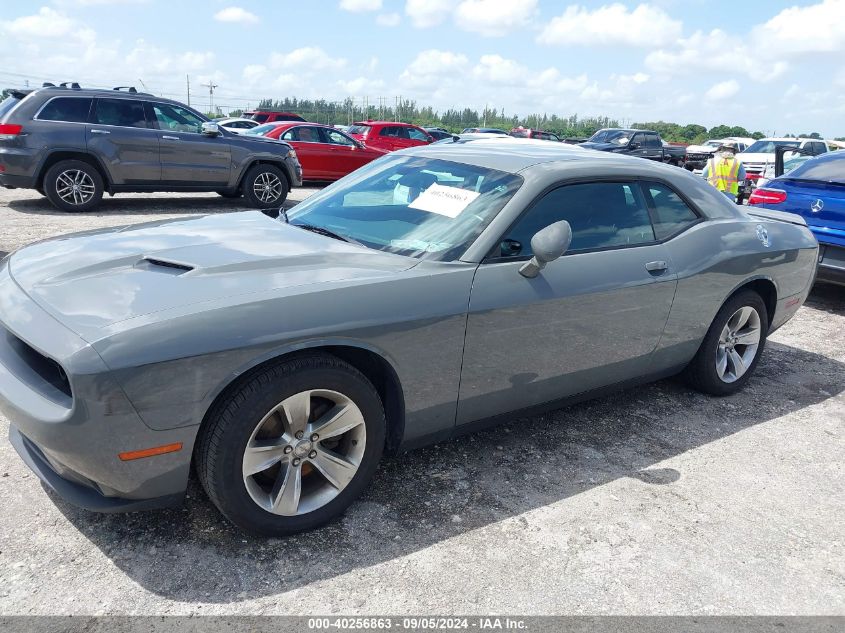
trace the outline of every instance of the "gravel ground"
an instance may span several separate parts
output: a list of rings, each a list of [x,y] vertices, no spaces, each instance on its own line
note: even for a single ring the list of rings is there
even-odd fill
[[[807,305],[771,339],[756,375],[744,392],[728,399],[708,398],[670,380],[533,418],[517,418],[495,429],[387,460],[364,498],[342,519],[319,531],[287,539],[265,540],[244,536],[222,521],[195,483],[182,509],[131,515],[97,515],[78,510],[47,494],[5,441],[0,444],[0,614],[420,614],[845,614],[845,563],[842,526],[845,522],[845,290],[818,286]],[[81,215],[58,214],[36,194],[0,191],[0,250],[9,250],[42,238],[71,231],[181,215],[241,210],[240,203],[204,195],[128,195],[106,200],[101,213]],[[0,434],[6,435],[8,422],[0,416]],[[310,191],[294,190],[297,200]]]

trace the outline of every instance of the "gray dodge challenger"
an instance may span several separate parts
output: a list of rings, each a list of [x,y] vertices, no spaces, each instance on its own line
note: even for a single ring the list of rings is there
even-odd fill
[[[231,522],[255,533],[278,536],[316,527],[341,514],[368,485],[382,456],[437,441],[490,423],[681,372],[693,388],[718,396],[733,394],[751,378],[769,334],[792,317],[804,302],[815,277],[818,245],[801,218],[786,213],[746,211],[683,169],[557,144],[490,139],[420,147],[387,155],[326,188],[277,218],[254,212],[177,219],[75,234],[29,245],[0,263],[0,407],[10,422],[10,442],[43,483],[71,503],[95,511],[135,511],[181,503],[192,467],[210,499]]]

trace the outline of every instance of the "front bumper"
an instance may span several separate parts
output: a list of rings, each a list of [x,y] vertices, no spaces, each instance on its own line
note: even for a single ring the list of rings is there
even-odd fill
[[[79,475],[64,471],[64,477],[60,475],[42,451],[15,427],[10,425],[9,436],[10,443],[24,462],[39,478],[43,483],[66,502],[86,510],[106,513],[140,511],[180,506],[184,498],[184,491],[161,497],[148,499],[129,499],[107,496],[102,493],[95,482],[85,482]]]
[[[88,343],[56,321],[22,291],[11,276],[8,259],[0,263],[0,411],[10,422],[10,439],[25,462],[45,483],[70,502],[87,508],[107,511],[132,510],[172,503],[183,495],[187,486],[192,450],[198,426],[161,431],[153,430],[143,422],[99,356]],[[118,454],[182,442],[182,451],[128,461],[121,460]],[[64,380],[56,380],[56,369]]]

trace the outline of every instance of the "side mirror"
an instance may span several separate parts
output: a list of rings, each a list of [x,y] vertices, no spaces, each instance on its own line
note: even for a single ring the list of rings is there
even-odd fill
[[[561,257],[571,244],[572,234],[571,227],[567,221],[559,221],[544,228],[536,233],[531,240],[531,246],[534,254],[531,260],[527,262],[519,269],[519,273],[527,278],[535,278],[542,269],[549,263]]]
[[[355,141],[355,148],[358,149],[363,149],[365,148],[365,144],[363,142],[356,140]]]
[[[640,148],[640,143],[636,142],[629,142],[627,146],[628,149],[635,150]]]
[[[217,123],[213,122],[203,122],[201,128],[201,133],[206,136],[210,136],[212,137],[221,135],[220,129]]]

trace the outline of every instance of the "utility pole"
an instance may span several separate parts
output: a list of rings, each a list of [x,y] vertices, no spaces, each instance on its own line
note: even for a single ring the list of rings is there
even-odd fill
[[[209,87],[209,96],[210,102],[209,109],[211,114],[216,114],[214,107],[213,97],[214,89],[218,87],[218,85],[214,84],[210,79],[208,84],[200,84],[204,87]]]
[[[190,98],[191,94],[190,89],[190,79],[188,74],[186,74],[186,78],[187,98],[187,105],[190,106]]]

